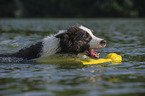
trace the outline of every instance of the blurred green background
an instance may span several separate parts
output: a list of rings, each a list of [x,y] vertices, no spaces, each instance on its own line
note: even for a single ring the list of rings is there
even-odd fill
[[[90,17],[88,18],[97,17],[145,17],[145,0],[0,0],[0,17],[52,17],[50,18],[54,17],[65,18],[65,17],[69,18],[83,18]]]

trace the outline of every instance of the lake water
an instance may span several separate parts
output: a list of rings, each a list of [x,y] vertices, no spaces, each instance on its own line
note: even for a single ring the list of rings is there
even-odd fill
[[[98,37],[103,38],[107,41],[107,45],[105,49],[94,50],[100,53],[100,57],[104,59],[106,55],[110,53],[116,53],[123,56],[122,64],[118,64],[114,65],[106,63],[104,64],[96,64],[87,66],[83,66],[79,64],[72,64],[66,63],[62,64],[32,63],[27,62],[25,63],[0,63],[0,95],[3,96],[141,96],[145,95],[145,19],[0,19],[0,53],[8,53],[15,52],[24,47],[28,46],[37,41],[45,37],[45,36],[57,33],[60,30],[65,29],[73,25],[81,24],[95,31],[94,34]]]

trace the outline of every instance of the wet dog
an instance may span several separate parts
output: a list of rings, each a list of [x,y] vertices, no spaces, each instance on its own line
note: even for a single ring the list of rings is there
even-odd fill
[[[93,31],[81,25],[76,25],[71,27],[67,29],[69,30],[63,30],[52,36],[45,37],[44,39],[30,46],[31,47],[24,48],[15,53],[1,54],[0,53],[0,57],[16,57],[25,59],[29,60],[37,58],[44,57],[55,54],[68,54],[77,55],[81,53],[82,53],[88,56],[95,58],[99,58],[99,54],[98,54],[92,50],[95,49],[104,48],[106,45],[106,41],[103,39],[97,37],[93,35]]]

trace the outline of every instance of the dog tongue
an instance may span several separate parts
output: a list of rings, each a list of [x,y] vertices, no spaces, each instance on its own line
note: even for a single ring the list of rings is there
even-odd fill
[[[100,53],[97,54],[96,51],[95,53],[93,49],[89,49],[87,52],[89,56],[90,56],[94,58],[99,58],[99,55]]]

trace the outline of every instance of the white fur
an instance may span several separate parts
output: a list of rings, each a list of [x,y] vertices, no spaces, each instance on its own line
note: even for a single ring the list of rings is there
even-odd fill
[[[41,57],[45,57],[51,55],[52,55],[59,51],[61,49],[59,47],[60,39],[55,37],[55,36],[66,32],[66,30],[62,30],[60,31],[55,35],[53,37],[53,35],[49,37],[49,36],[43,39],[43,47],[41,55]],[[89,34],[92,38],[92,39],[89,44],[90,44],[90,48],[93,49],[97,49],[105,47],[105,45],[100,45],[100,41],[102,40],[104,40],[93,35],[92,31],[89,29],[83,26],[80,26],[79,28],[89,33]]]
[[[56,36],[60,34],[64,33],[68,30],[60,30],[57,34],[53,35]]]
[[[43,42],[43,47],[41,57],[48,56],[54,54],[59,50],[60,50],[59,48],[59,44],[60,40],[57,38],[53,36],[48,37],[50,36],[47,37],[43,39],[44,44]]]
[[[97,49],[105,47],[105,46],[100,45],[100,41],[104,40],[93,35],[92,31],[89,29],[83,26],[80,26],[79,28],[89,33],[89,34],[92,38],[92,39],[89,44],[90,44],[90,48],[93,49]]]

